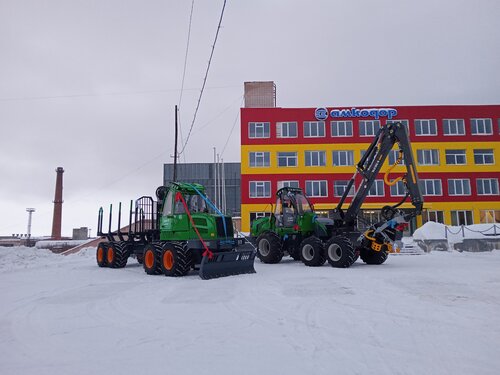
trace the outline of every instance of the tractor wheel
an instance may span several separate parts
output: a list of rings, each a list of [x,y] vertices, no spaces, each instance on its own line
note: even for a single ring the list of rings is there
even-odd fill
[[[256,242],[257,246],[257,257],[264,263],[272,264],[279,263],[284,255],[283,253],[281,241],[279,237],[276,233],[272,232],[265,232],[257,238]]]
[[[150,275],[155,275],[161,273],[161,256],[162,250],[161,246],[157,243],[152,243],[144,246],[143,257],[143,267],[146,273]]]
[[[161,267],[162,272],[167,276],[176,277],[186,275],[190,270],[192,263],[192,252],[187,248],[187,244],[184,242],[166,242],[162,244]]]
[[[318,237],[312,236],[303,240],[300,245],[300,254],[302,262],[307,266],[313,266],[311,267],[321,266],[325,263],[326,259],[325,253],[322,242]]]
[[[107,251],[106,260],[109,267],[114,268],[123,268],[126,266],[129,254],[128,249],[128,244],[125,242],[110,242]]]
[[[107,251],[108,243],[104,242],[100,242],[98,245],[96,252],[96,257],[97,263],[99,267],[107,267],[106,257]]]
[[[337,236],[332,238],[325,244],[325,251],[328,262],[332,267],[341,268],[348,268],[354,263],[355,259],[355,253],[352,242],[346,237],[342,236]]]
[[[367,264],[374,265],[378,265],[383,263],[387,260],[388,256],[388,250],[386,245],[383,245],[380,251],[376,251],[369,248],[365,247],[360,248],[360,259]]]

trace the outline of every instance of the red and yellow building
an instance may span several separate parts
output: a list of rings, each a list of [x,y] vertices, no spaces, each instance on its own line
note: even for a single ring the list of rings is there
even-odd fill
[[[286,185],[299,186],[305,190],[317,210],[326,213],[336,207],[346,183],[352,176],[363,152],[373,140],[373,136],[379,127],[390,121],[400,121],[407,124],[425,202],[423,216],[413,223],[413,229],[429,219],[451,225],[500,222],[500,197],[499,188],[500,166],[500,105],[445,105],[441,106],[425,106],[314,108],[241,108],[241,205],[242,231],[249,231],[251,220],[269,213],[278,188]],[[396,185],[391,188],[383,183],[383,175],[395,157],[391,154],[362,209],[365,221],[377,221],[380,208],[385,205],[399,202],[403,193],[402,186]],[[393,170],[394,176],[405,172],[404,166],[398,166]],[[401,208],[409,208],[411,203],[405,203]]]

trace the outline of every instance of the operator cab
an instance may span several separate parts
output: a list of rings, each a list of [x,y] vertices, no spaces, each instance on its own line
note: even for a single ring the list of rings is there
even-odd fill
[[[300,189],[294,188],[282,188],[276,193],[277,197],[275,215],[278,225],[285,227],[293,227],[297,222],[297,217],[302,215],[306,212],[314,212],[311,205]]]

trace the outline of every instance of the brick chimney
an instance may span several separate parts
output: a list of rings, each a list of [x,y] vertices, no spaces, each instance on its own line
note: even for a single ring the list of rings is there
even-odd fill
[[[52,236],[51,236],[53,240],[61,240],[62,215],[62,205],[63,201],[62,197],[63,185],[63,176],[64,170],[62,167],[58,167],[56,170],[57,175],[56,180],[55,197],[53,202],[54,204],[53,222],[52,229]]]

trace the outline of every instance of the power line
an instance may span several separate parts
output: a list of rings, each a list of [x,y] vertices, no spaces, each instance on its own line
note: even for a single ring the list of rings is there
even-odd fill
[[[191,27],[192,23],[192,18],[194,6],[194,0],[192,0],[191,9],[189,20],[189,25],[188,29],[187,42],[185,54],[184,64],[183,71],[181,86],[181,90],[180,93],[178,106],[179,108],[179,112],[180,112],[184,86],[186,69],[187,65],[188,54],[190,42]],[[178,112],[178,116],[179,128],[180,132],[181,144],[184,143],[183,135],[182,131],[181,118],[180,113],[179,114]],[[183,155],[184,160],[185,162],[185,155]]]
[[[199,108],[201,100],[203,94],[209,71],[211,63],[218,36],[222,21],[226,3],[226,0],[224,1],[219,21],[216,33],[209,60],[205,75],[202,86],[193,118],[186,140],[179,154],[182,154],[189,140],[196,118]]]
[[[240,110],[238,107],[238,111],[232,127],[228,136],[225,143],[220,155],[222,157],[229,141],[232,134],[237,123],[238,119],[240,115]],[[240,103],[240,108],[243,104],[244,98],[244,96],[243,96]]]

